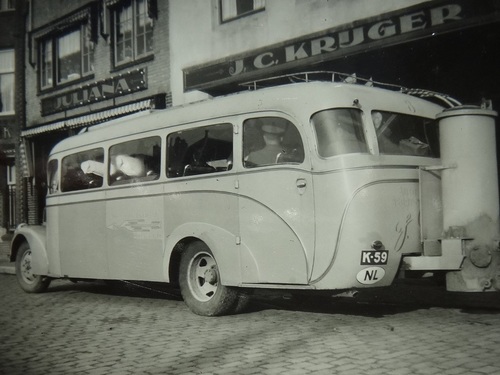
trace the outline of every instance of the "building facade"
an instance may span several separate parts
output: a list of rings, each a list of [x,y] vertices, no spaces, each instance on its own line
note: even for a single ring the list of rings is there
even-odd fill
[[[10,233],[17,223],[16,206],[16,173],[15,158],[24,111],[23,88],[23,74],[17,74],[22,71],[23,63],[24,47],[22,40],[24,22],[22,14],[24,2],[12,0],[0,0],[0,254],[4,255],[1,250],[8,247],[10,238]]]
[[[56,142],[92,125],[139,111],[185,104],[247,89],[243,83],[303,71],[340,71],[384,82],[445,92],[469,104],[479,104],[483,98],[492,100],[494,108],[500,108],[500,75],[494,73],[500,64],[496,50],[500,42],[500,3],[494,0],[359,0],[190,0],[186,1],[132,0],[32,0],[27,2],[25,43],[26,113],[20,127],[19,153],[16,159],[18,195],[18,222],[38,223],[42,221],[47,155]]]
[[[171,2],[171,13],[178,15],[171,20],[171,47],[173,51],[189,50],[189,53],[175,53],[171,61],[174,104],[190,100],[199,96],[200,91],[212,94],[225,93],[240,89],[239,83],[300,71],[325,70],[351,73],[385,82],[446,92],[467,102],[478,101],[484,96],[499,104],[498,88],[499,78],[494,73],[499,62],[496,51],[500,36],[500,6],[497,0],[485,0],[480,2],[468,0],[377,0],[366,1],[332,0],[289,0],[275,1],[213,0]],[[196,34],[175,32],[182,29],[196,30]]]
[[[24,182],[23,196],[17,200],[24,211],[21,215],[23,221],[30,223],[41,223],[43,219],[44,198],[46,193],[46,164],[48,155],[53,146],[62,139],[77,133],[86,127],[126,115],[154,108],[164,108],[171,103],[169,68],[169,23],[168,2],[152,0],[30,0],[26,18],[27,28],[25,65],[26,87],[26,122],[21,134],[22,138],[18,169],[22,172],[20,180]]]

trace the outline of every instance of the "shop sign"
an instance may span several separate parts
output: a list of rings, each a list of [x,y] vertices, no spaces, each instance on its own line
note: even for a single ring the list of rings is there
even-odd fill
[[[41,108],[42,116],[44,116],[95,103],[130,94],[142,90],[147,89],[146,74],[146,69],[142,68],[127,72],[114,77],[92,83],[64,93],[41,99]]]
[[[369,19],[360,21],[299,39],[255,51],[251,51],[244,55],[230,57],[221,61],[206,65],[189,68],[184,71],[185,90],[213,87],[218,84],[243,81],[288,68],[306,66],[312,63],[331,60],[370,48],[378,48],[430,36],[435,33],[449,31],[483,22],[492,18],[499,20],[499,7],[491,0],[476,2],[465,0],[454,1],[434,1]]]

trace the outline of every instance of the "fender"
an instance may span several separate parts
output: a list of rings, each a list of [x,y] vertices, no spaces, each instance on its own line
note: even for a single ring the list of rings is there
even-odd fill
[[[33,273],[39,275],[49,275],[49,265],[46,248],[46,230],[45,226],[39,225],[34,225],[20,224],[16,229],[12,240],[11,251],[11,257],[15,258],[19,245],[25,240],[27,241],[32,252],[32,263]]]
[[[183,224],[176,228],[166,239],[163,267],[165,280],[169,280],[168,270],[172,252],[175,246],[181,241],[186,238],[196,238],[204,242],[211,250],[217,262],[219,269],[222,285],[236,286],[241,284],[240,259],[240,254],[238,246],[236,244],[236,235],[220,227],[205,223],[197,222],[192,222]]]

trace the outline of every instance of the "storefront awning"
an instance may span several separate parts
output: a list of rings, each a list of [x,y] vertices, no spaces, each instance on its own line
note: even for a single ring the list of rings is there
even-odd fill
[[[21,132],[21,137],[31,137],[45,133],[60,130],[81,128],[87,126],[95,125],[127,114],[151,109],[153,100],[149,99],[146,100],[119,107],[110,109],[103,111],[70,119],[60,121],[32,128],[27,129]]]

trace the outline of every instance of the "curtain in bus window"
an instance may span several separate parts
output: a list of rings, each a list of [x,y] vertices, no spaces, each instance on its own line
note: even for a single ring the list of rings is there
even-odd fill
[[[141,182],[150,181],[158,179],[160,174],[161,152],[161,137],[156,136],[120,143],[110,147],[109,153],[108,182],[110,185],[126,183]]]
[[[329,157],[337,155],[353,153],[365,153],[369,151],[365,139],[361,115],[361,111],[354,109],[332,109],[316,113],[312,118],[312,123],[314,127],[318,144],[318,152],[321,157]]]
[[[97,149],[88,150],[66,156],[62,160],[62,166],[61,173],[62,177],[61,186],[61,191],[66,192],[80,190],[97,188],[102,186],[103,182],[104,164],[104,153],[103,149],[99,148]]]

